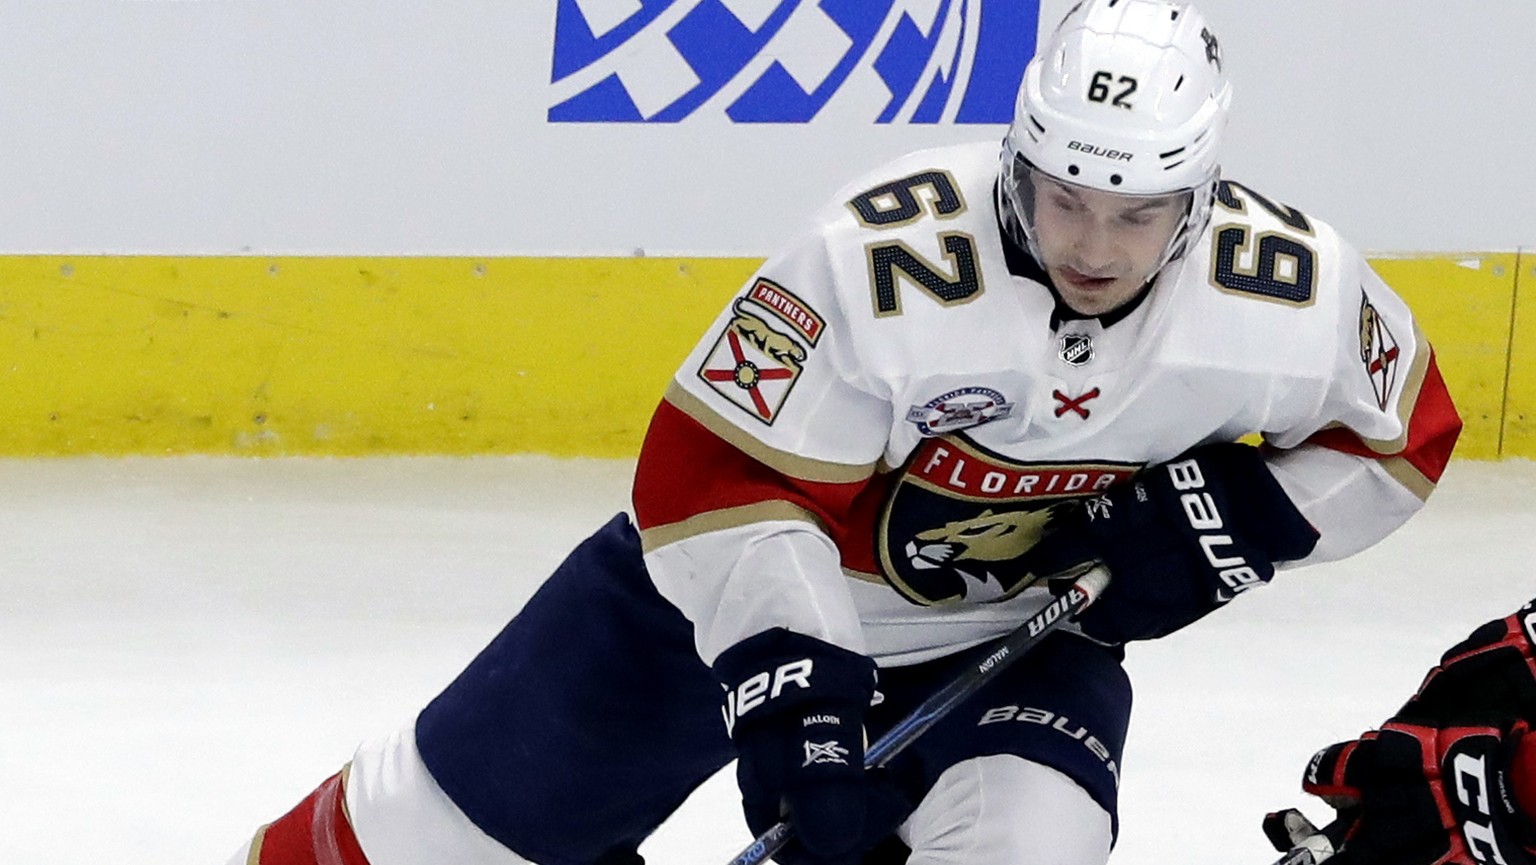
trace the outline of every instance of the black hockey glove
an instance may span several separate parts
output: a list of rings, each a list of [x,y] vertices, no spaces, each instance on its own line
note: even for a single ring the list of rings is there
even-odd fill
[[[1304,775],[1303,788],[1336,808],[1349,827],[1330,865],[1532,865],[1536,828],[1518,805],[1516,793],[1536,762],[1536,741],[1522,720],[1506,726],[1441,726],[1427,720],[1401,716],[1357,740],[1333,745],[1314,755]]]
[[[864,718],[874,692],[876,667],[871,659],[806,635],[776,628],[747,639],[719,655],[713,670],[727,688],[725,718],[739,753],[737,774],[747,824],[757,836],[782,819],[794,826],[794,839],[774,857],[784,863],[839,863],[856,861],[863,852],[896,829],[912,808],[882,771],[864,771]]]
[[[1091,561],[1103,561],[1113,577],[1105,593],[1078,621],[1084,634],[1109,644],[1161,637],[1190,624],[1246,590],[1270,581],[1275,563],[1303,558],[1311,552],[1320,536],[1290,501],[1254,446],[1224,442],[1192,450],[1055,517],[1041,540],[1021,561],[1036,575],[1047,576],[1072,571]]]
[[[1418,691],[1399,713],[1432,718],[1442,722],[1528,719],[1536,719],[1536,656],[1533,652],[1532,638],[1536,630],[1536,599],[1513,614],[1484,624],[1446,652],[1435,667],[1429,671]]]

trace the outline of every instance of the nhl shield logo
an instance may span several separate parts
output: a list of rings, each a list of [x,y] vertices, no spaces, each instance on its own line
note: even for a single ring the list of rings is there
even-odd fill
[[[770,326],[764,318],[754,314],[739,301],[734,305],[735,314],[698,371],[699,377],[718,393],[765,424],[772,424],[801,373],[808,356],[807,349],[790,336]]]
[[[1064,362],[1075,367],[1083,366],[1092,360],[1094,356],[1094,351],[1091,338],[1085,334],[1066,334],[1061,339],[1059,358]]]

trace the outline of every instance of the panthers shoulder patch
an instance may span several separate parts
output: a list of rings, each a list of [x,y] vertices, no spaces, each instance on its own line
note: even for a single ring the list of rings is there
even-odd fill
[[[826,327],[823,318],[795,295],[769,280],[760,277],[733,305],[733,315],[698,371],[699,378],[732,403],[763,423],[771,425],[777,417]]]
[[[1400,348],[1396,339],[1362,289],[1359,329],[1360,343],[1360,357],[1372,384],[1379,408],[1385,411],[1391,403],[1396,387]]]

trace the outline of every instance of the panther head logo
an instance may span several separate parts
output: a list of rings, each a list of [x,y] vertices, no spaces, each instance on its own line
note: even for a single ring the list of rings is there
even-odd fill
[[[1360,334],[1361,356],[1362,362],[1369,363],[1376,354],[1376,338],[1378,326],[1378,314],[1374,307],[1367,303],[1363,303],[1360,318]]]
[[[918,533],[915,540],[907,545],[907,555],[916,569],[934,569],[946,563],[967,561],[998,562],[1016,559],[1038,543],[1054,511],[1052,507],[1035,510],[1025,510],[994,513],[990,508],[970,519],[952,521],[941,527]]]
[[[797,370],[801,368],[808,357],[806,349],[789,337],[773,329],[761,318],[743,310],[739,302],[735,307],[736,313],[730,324],[731,328],[757,348],[780,363]]]

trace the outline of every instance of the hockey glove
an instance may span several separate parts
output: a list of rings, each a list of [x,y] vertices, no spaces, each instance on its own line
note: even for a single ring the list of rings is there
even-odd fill
[[[1505,726],[1445,726],[1401,716],[1357,740],[1329,746],[1313,757],[1303,778],[1303,788],[1334,806],[1349,826],[1337,854],[1329,865],[1533,865],[1534,828],[1516,798],[1536,765],[1536,737],[1530,737],[1524,721]]]
[[[1042,576],[1074,572],[1091,561],[1103,561],[1113,578],[1106,592],[1078,621],[1084,634],[1108,644],[1161,637],[1189,625],[1242,592],[1271,580],[1275,563],[1303,558],[1311,552],[1320,536],[1291,502],[1254,447],[1237,442],[1201,446],[1134,479],[1053,518],[1043,539],[1023,558],[1032,573]]]
[[[1532,636],[1536,629],[1536,600],[1509,616],[1486,623],[1443,655],[1438,665],[1429,671],[1416,694],[1400,712],[1447,722],[1454,720],[1505,721],[1520,718],[1536,718],[1536,657],[1533,653]]]
[[[895,829],[912,808],[882,771],[864,770],[864,718],[874,692],[876,667],[871,659],[811,637],[777,628],[750,637],[720,655],[713,670],[727,688],[725,719],[739,753],[737,774],[747,823],[756,836],[781,820],[789,820],[795,831],[794,839],[775,857],[785,863],[851,862]]]

